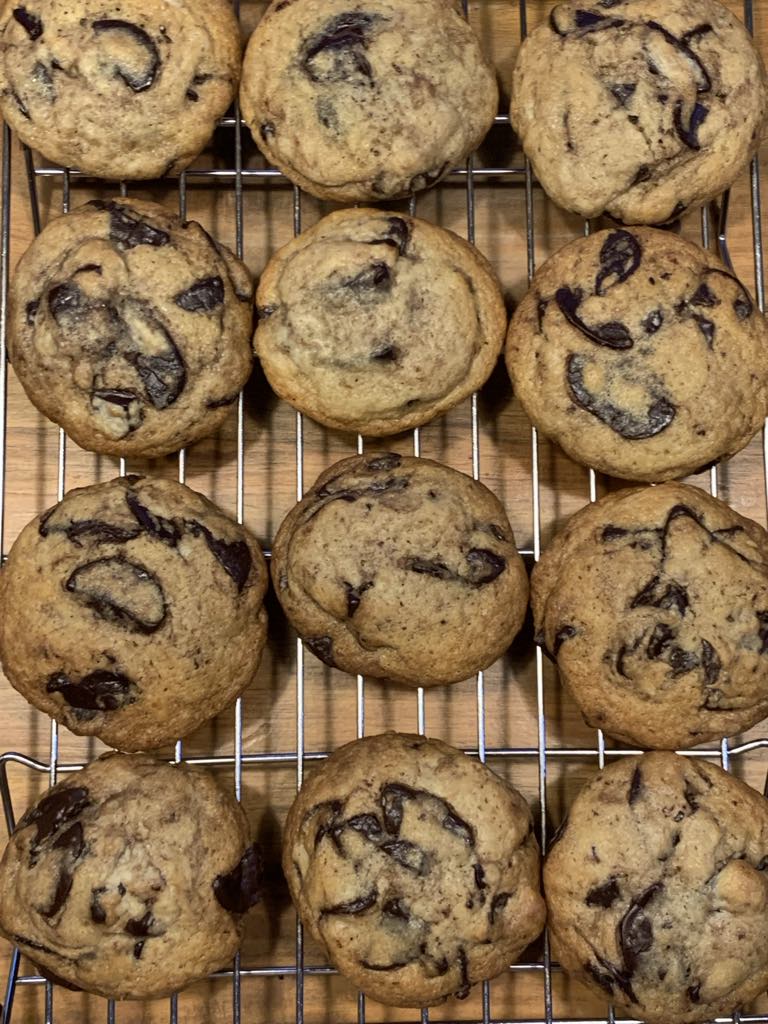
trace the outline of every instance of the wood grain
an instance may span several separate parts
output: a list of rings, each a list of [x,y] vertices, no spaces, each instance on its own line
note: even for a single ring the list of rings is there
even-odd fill
[[[293,411],[273,397],[258,370],[245,391],[244,517],[266,546],[296,496],[296,425]],[[481,477],[505,502],[521,549],[533,548],[531,432],[500,366],[478,402]],[[31,407],[10,371],[8,386],[5,507],[1,541],[5,553],[24,523],[57,499],[58,431]],[[243,700],[243,748],[246,754],[297,750],[296,642],[271,599],[270,645],[257,679]],[[527,281],[524,180],[518,176],[476,179],[476,242],[498,269],[510,310],[525,292]],[[485,677],[486,741],[489,748],[536,748],[539,740],[535,651],[529,631]],[[304,741],[308,752],[325,751],[355,737],[357,726],[356,680],[306,658]],[[293,193],[284,182],[245,181],[245,259],[257,275],[273,251],[293,235]],[[268,766],[245,766],[244,798],[255,833],[262,839],[273,868],[278,862],[281,825],[296,786],[296,761],[291,758]],[[294,965],[295,918],[276,868],[265,901],[250,922],[243,966]],[[186,481],[234,513],[237,494],[237,427],[234,415],[217,437],[191,448],[186,457]],[[543,543],[589,497],[587,474],[547,443],[540,444],[539,459]],[[458,746],[478,746],[477,686],[468,682],[426,694],[426,731]],[[48,718],[32,710],[3,679],[0,683],[0,749],[21,751],[48,764],[51,738]],[[480,0],[471,4],[471,19],[496,65],[506,94],[520,34],[518,5],[505,0]],[[742,513],[767,522],[761,437],[719,471],[720,494]],[[290,1024],[295,1018],[295,984],[290,972],[280,976],[243,978],[243,1020],[253,1024]],[[469,402],[421,431],[421,453],[471,473],[471,408]],[[594,749],[596,742],[546,663],[543,678],[547,746]],[[542,972],[510,973],[491,985],[491,1018],[534,1020],[544,1016]],[[356,993],[340,978],[312,974],[305,982],[306,1024],[345,1024],[357,1019]],[[189,175],[188,213],[224,242],[235,245],[235,198],[227,178],[216,189]],[[365,731],[417,729],[416,693],[370,681],[365,686]],[[737,271],[754,290],[749,178],[745,172],[732,190],[727,241]],[[549,758],[547,794],[550,821],[556,823],[581,783],[597,769],[596,756],[572,754]],[[555,208],[538,188],[533,195],[536,263],[584,229],[580,220]],[[197,985],[179,999],[179,1020],[187,1024],[231,1021],[230,983],[220,980]],[[417,214],[466,235],[466,197],[463,179],[455,178],[418,197]],[[304,422],[304,479],[307,484],[328,464],[356,450],[356,439]],[[22,154],[17,143],[13,148],[11,263],[15,263],[33,237]],[[234,714],[231,709],[184,741],[184,756],[234,752]],[[111,478],[118,471],[115,460],[86,453],[66,445],[66,488]],[[104,1000],[55,989],[55,1020],[61,1024],[86,1024],[107,1019]],[[601,1004],[558,974],[554,976],[554,1014],[570,1018],[606,1014]],[[522,156],[508,125],[494,129],[477,159],[477,166],[522,166]],[[538,765],[535,756],[488,759],[523,791],[538,811]],[[11,764],[8,772],[17,815],[48,784],[47,774]],[[44,1020],[42,986],[18,987],[13,1020],[27,1024]],[[760,749],[733,759],[733,770],[762,789],[768,767],[768,750]],[[118,1006],[116,1018],[122,1024],[168,1020],[168,1002]],[[483,1019],[478,989],[464,1003],[450,1002],[430,1014],[431,1021]],[[69,765],[95,756],[102,747],[61,730],[59,759]],[[232,131],[222,129],[197,166],[232,167]],[[61,181],[38,178],[43,223],[62,209]],[[175,209],[179,198],[172,182],[130,187],[130,194],[154,198]],[[180,472],[177,458],[131,463],[128,469],[175,477]],[[762,53],[768,53],[768,0],[755,0],[755,24]],[[414,1020],[419,1014],[368,1004],[368,1021]],[[331,208],[305,196],[301,204],[302,224],[311,224]],[[413,451],[409,435],[365,445],[367,450]],[[72,206],[115,188],[92,189],[74,180]],[[551,5],[543,0],[528,2],[529,28],[545,18]],[[243,3],[244,33],[257,22],[260,4]],[[700,218],[694,213],[684,221],[683,234],[700,241]],[[263,165],[249,138],[244,157],[249,168]],[[320,951],[307,944],[306,964],[324,964]],[[599,478],[599,493],[618,484]],[[694,481],[708,487],[708,476]]]

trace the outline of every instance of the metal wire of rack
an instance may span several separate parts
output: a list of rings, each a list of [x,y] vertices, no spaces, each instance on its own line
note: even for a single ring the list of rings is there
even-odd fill
[[[489,746],[486,742],[485,676],[481,671],[475,680],[477,743],[464,751],[481,759],[522,759],[537,764],[540,808],[539,838],[546,849],[548,822],[547,784],[550,762],[565,759],[594,759],[601,769],[607,758],[635,755],[636,749],[608,748],[600,731],[593,746],[548,746],[543,654],[539,646],[535,651],[536,705],[538,740],[536,746]],[[242,697],[236,701],[232,755],[185,756],[182,741],[177,742],[173,759],[193,765],[234,769],[234,795],[241,800],[244,768],[274,764],[295,765],[296,788],[301,788],[306,765],[325,759],[329,751],[307,750],[305,735],[305,674],[303,645],[297,637],[295,683],[295,749],[275,752],[244,751]],[[0,554],[5,560],[7,396],[7,331],[10,260],[12,137],[6,124],[2,128],[0,250],[0,525]],[[187,181],[222,183],[233,190],[235,205],[235,252],[242,260],[244,247],[244,190],[246,183],[254,186],[283,177],[276,169],[243,167],[243,124],[237,104],[233,113],[221,119],[220,126],[234,132],[233,167],[186,170],[178,178],[178,207],[182,219],[187,213]],[[295,962],[257,967],[243,966],[239,954],[230,969],[218,971],[210,979],[231,984],[232,1024],[242,1024],[241,987],[243,978],[293,977],[295,984],[295,1023],[305,1024],[304,978],[336,974],[330,965],[305,963],[302,925],[296,922]],[[491,1016],[491,983],[482,984],[482,1017],[462,1018],[460,1024],[640,1024],[628,1018],[617,1019],[610,1007],[606,1016],[570,1019],[553,1014],[552,978],[561,968],[552,959],[546,935],[541,958],[511,965],[509,971],[542,977],[543,1015],[534,1017]],[[475,241],[475,183],[510,178],[524,181],[527,272],[529,283],[536,269],[534,194],[536,183],[528,160],[516,166],[475,167],[471,155],[464,167],[455,168],[448,177],[464,181],[466,201],[466,237]],[[12,832],[16,820],[7,768],[13,763],[48,776],[52,785],[60,774],[80,770],[84,763],[60,761],[58,724],[52,720],[47,762],[16,752],[0,753],[0,792],[7,831]],[[72,182],[84,177],[76,170],[36,165],[32,152],[24,147],[31,220],[36,235],[43,229],[37,179],[56,178],[62,183],[61,213],[69,212]],[[54,986],[39,974],[20,974],[21,954],[17,947],[12,952],[0,1015],[0,1024],[11,1024],[15,995],[19,986],[45,987],[44,1024],[54,1022]],[[756,156],[749,168],[755,295],[761,313],[766,307],[759,162]],[[701,243],[706,249],[715,244],[722,260],[732,268],[727,239],[729,193],[701,213]],[[520,549],[521,554],[538,562],[542,545],[540,442],[535,427],[529,436],[532,467],[532,550]],[[725,737],[718,746],[680,751],[683,755],[718,759],[727,771],[736,759],[768,750],[768,736],[731,746]],[[235,516],[244,522],[245,464],[244,400],[241,393],[236,409],[237,427]],[[478,396],[471,397],[470,423],[471,469],[474,479],[482,478]],[[303,497],[305,444],[303,416],[295,413],[295,499]],[[57,501],[66,490],[67,436],[59,429],[57,468]],[[365,679],[356,677],[356,736],[365,735]],[[768,1014],[738,1014],[717,1019],[716,1024],[768,1024]],[[416,721],[418,733],[426,732],[426,701],[423,687],[416,692]],[[302,192],[293,185],[293,234],[302,231]],[[527,34],[528,12],[526,0],[516,0],[521,38]],[[743,19],[749,31],[754,34],[753,0],[743,0]],[[768,494],[768,426],[763,430],[763,462],[766,498]],[[357,995],[357,1024],[374,1024],[367,1015],[364,995]],[[587,501],[597,500],[597,474],[589,469]],[[169,1024],[180,1021],[177,996],[169,1000]],[[186,452],[178,453],[178,480],[186,482]],[[710,492],[717,496],[719,487],[718,466],[710,469]],[[108,1000],[105,1013],[107,1024],[117,1021],[117,1004]],[[421,434],[418,428],[413,431],[413,455],[421,455]],[[496,125],[509,126],[509,116],[496,115]],[[417,1024],[429,1024],[429,1011],[422,1010]],[[415,215],[417,198],[411,197],[408,212]],[[364,438],[357,436],[357,453],[364,452]],[[120,460],[120,475],[127,473],[126,460]],[[232,0],[235,13],[240,15],[240,0]],[[468,0],[462,0],[464,15],[468,17]],[[124,182],[119,193],[127,195]]]

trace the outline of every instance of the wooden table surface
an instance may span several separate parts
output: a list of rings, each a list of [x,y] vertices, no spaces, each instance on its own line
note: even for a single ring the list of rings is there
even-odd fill
[[[278,871],[281,824],[296,788],[296,758],[244,767],[243,796],[254,831],[265,845],[272,870],[266,901],[249,922],[243,967],[286,966],[286,974],[242,979],[243,1020],[251,1024],[288,1024],[295,1019],[295,917]],[[296,496],[296,420],[293,411],[274,397],[257,369],[245,392],[243,491],[245,519],[266,547]],[[521,549],[533,548],[531,432],[500,365],[478,401],[481,477],[505,502]],[[56,500],[59,475],[59,431],[32,408],[10,371],[8,384],[5,507],[0,543],[5,553],[26,521]],[[243,750],[247,753],[290,753],[297,750],[297,693],[295,639],[271,598],[270,644],[256,680],[243,699]],[[526,291],[527,263],[524,179],[520,175],[475,179],[476,242],[499,272],[510,310]],[[529,627],[507,655],[485,677],[485,737],[488,749],[538,747],[537,666]],[[308,752],[327,751],[358,735],[360,705],[356,680],[306,658],[304,742]],[[257,276],[272,252],[293,235],[293,192],[283,180],[246,178],[244,189],[244,257]],[[234,413],[218,436],[188,450],[185,466],[187,482],[233,513],[237,506],[237,421]],[[559,525],[589,498],[589,475],[544,441],[539,450],[542,538],[544,545]],[[474,680],[426,693],[425,730],[459,747],[478,748],[477,686]],[[0,750],[19,751],[50,765],[51,731],[47,717],[31,709],[4,680],[0,680]],[[470,17],[495,63],[506,98],[519,36],[518,5],[507,0],[473,0]],[[718,492],[740,512],[767,523],[762,437],[758,439],[717,473]],[[547,747],[596,750],[596,734],[586,727],[547,663],[543,680]],[[471,405],[469,401],[421,431],[421,453],[472,472]],[[218,180],[217,187],[188,175],[188,213],[228,245],[235,244],[235,197],[231,177]],[[511,972],[491,985],[491,1019],[534,1020],[544,1016],[542,971]],[[305,1020],[310,1024],[344,1024],[358,1019],[356,995],[342,978],[312,973],[305,980]],[[416,693],[370,681],[364,687],[365,732],[417,729]],[[727,238],[735,268],[753,293],[755,280],[749,175],[745,172],[732,189]],[[556,825],[579,786],[597,770],[597,754],[560,754],[548,758],[547,802],[549,822]],[[179,999],[179,1020],[187,1024],[232,1021],[232,987],[226,979],[197,984]],[[583,230],[583,223],[552,205],[538,188],[533,192],[536,263]],[[455,177],[417,198],[416,214],[466,235],[465,179]],[[304,422],[304,481],[307,485],[328,464],[356,450],[357,439]],[[33,236],[24,160],[17,142],[12,150],[11,268]],[[183,756],[232,755],[236,744],[232,708],[185,740]],[[119,470],[115,460],[86,453],[67,443],[64,470],[65,488],[112,478]],[[605,1016],[605,1006],[556,972],[553,979],[554,1014],[562,1018]],[[104,1000],[55,989],[53,1019],[62,1024],[108,1020]],[[539,812],[538,758],[530,756],[489,757],[489,762],[522,790]],[[522,166],[522,157],[508,124],[494,128],[476,161],[478,167]],[[48,785],[49,774],[10,762],[8,773],[16,816]],[[26,1024],[45,1020],[42,985],[19,985],[12,1020]],[[766,782],[768,747],[733,756],[732,769],[760,789]],[[169,1020],[168,1001],[118,1006],[115,1019],[126,1024]],[[74,765],[98,754],[102,746],[60,730],[58,762]],[[452,1000],[429,1014],[432,1021],[483,1019],[479,987],[463,1004]],[[62,179],[42,176],[37,179],[43,224],[62,209]],[[213,153],[202,156],[195,167],[233,167],[233,131],[219,130]],[[179,206],[174,181],[130,186],[129,193]],[[768,0],[754,0],[754,21],[761,51],[768,54]],[[415,1020],[419,1014],[367,1004],[369,1022]],[[148,463],[132,461],[128,469],[177,477],[177,457]],[[72,179],[72,206],[96,195],[114,195],[116,186],[94,188]],[[367,450],[413,451],[412,435],[365,444]],[[312,224],[331,207],[304,196],[301,203],[302,225]],[[690,213],[681,227],[685,236],[701,241],[701,217]],[[548,15],[549,2],[528,2],[529,28]],[[243,3],[244,33],[257,22],[261,6]],[[244,165],[264,166],[248,137]],[[323,955],[308,941],[305,963],[323,965]],[[767,735],[760,727],[731,745]],[[618,484],[598,477],[598,494]],[[709,474],[693,480],[708,489]],[[232,769],[216,769],[231,782]],[[24,961],[21,974],[35,973]],[[742,3],[728,3],[739,14]]]

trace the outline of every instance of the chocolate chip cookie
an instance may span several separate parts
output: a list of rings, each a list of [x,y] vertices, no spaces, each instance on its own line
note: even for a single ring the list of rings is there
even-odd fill
[[[116,180],[156,178],[183,170],[200,153],[213,134],[215,124],[233,101],[239,79],[241,48],[238,24],[228,0],[93,0],[27,0],[22,4],[7,0],[0,14],[0,113],[23,142],[42,153],[49,160],[100,177]]]
[[[255,141],[267,158],[296,184],[318,197],[343,202],[395,198],[420,190],[438,181],[480,144],[497,114],[498,92],[494,71],[483,56],[476,36],[452,4],[440,0],[314,0],[274,0],[250,39],[244,58],[240,103]]]
[[[596,993],[649,1024],[691,1024],[727,1015],[757,997],[768,988],[768,802],[749,786],[703,760],[683,758],[669,751],[618,760],[605,769],[579,793],[545,863],[544,882],[554,954],[566,969]]]
[[[252,283],[248,269],[195,222],[184,222],[155,203],[123,199],[116,201],[94,201],[51,222],[22,257],[12,282],[8,347],[13,367],[32,403],[86,449],[111,455],[157,457],[214,433],[228,415],[251,371]]]
[[[168,995],[225,965],[237,953],[243,933],[244,914],[260,899],[262,872],[259,846],[249,844],[249,826],[241,806],[205,771],[184,765],[170,765],[143,755],[107,754],[48,790],[17,824],[0,863],[0,931],[28,957],[67,984],[114,999],[143,999]]]
[[[759,146],[768,107],[768,87],[763,62],[743,24],[716,0],[596,0],[555,5],[547,23],[537,28],[522,44],[514,70],[511,121],[545,191],[560,205],[589,219],[605,213],[625,223],[664,223],[678,218],[686,209],[703,204],[730,186]]]
[[[331,667],[411,685],[429,686],[460,681],[485,668],[502,655],[520,629],[527,608],[528,579],[503,506],[487,488],[463,474],[430,460],[387,453],[343,460],[326,470],[282,523],[274,543],[271,569],[277,596],[287,616],[311,652]]]
[[[485,766],[441,742],[414,735],[389,733],[359,740],[341,747],[305,782],[290,811],[284,835],[283,868],[300,917],[340,971],[369,996],[388,1005],[412,1007],[436,1005],[449,996],[466,997],[472,984],[501,974],[542,931],[545,913],[539,890],[539,851],[528,806],[522,796]]]
[[[272,389],[294,406],[325,425],[373,436],[389,435],[424,424],[461,401],[484,384],[495,365],[504,340],[506,316],[501,290],[489,264],[473,246],[447,231],[420,220],[373,209],[352,209],[335,212],[276,253],[260,280],[257,298],[259,322],[254,345]]]
[[[589,724],[638,747],[685,747],[746,730],[768,715],[768,532],[697,488],[671,483],[652,488],[616,491],[575,515],[546,551],[533,573],[532,602],[537,632],[557,662],[560,674]]]
[[[248,686],[257,669],[266,637],[266,614],[262,606],[267,584],[266,566],[256,539],[201,495],[176,482],[131,476],[68,492],[63,501],[29,523],[13,545],[0,579],[0,655],[8,680],[28,701],[80,735],[95,735],[111,746],[126,750],[152,749],[186,734],[221,711]]]
[[[542,266],[511,321],[505,355],[517,397],[533,423],[577,461],[618,477],[633,480],[658,481],[684,476],[741,450],[763,424],[768,408],[768,325],[743,286],[713,254],[670,233],[647,228],[602,231],[568,244]]]

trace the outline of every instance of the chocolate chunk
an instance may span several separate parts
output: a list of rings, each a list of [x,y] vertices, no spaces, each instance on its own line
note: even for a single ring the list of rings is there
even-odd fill
[[[133,951],[133,955],[136,960],[139,960],[141,957],[145,943],[145,939],[134,944]]]
[[[668,43],[681,53],[691,62],[696,80],[697,94],[705,93],[711,90],[711,79],[704,65],[698,56],[689,46],[684,37],[681,39],[675,36],[656,21],[651,20],[645,23],[649,29],[662,35]]]
[[[602,245],[600,253],[600,268],[595,281],[595,294],[604,295],[606,290],[605,282],[611,278],[616,278],[607,288],[624,282],[634,274],[640,265],[642,256],[641,246],[633,234],[625,230],[619,230],[611,233]]]
[[[382,908],[382,913],[386,916],[391,917],[405,921],[409,921],[411,916],[402,899],[398,898],[390,898],[383,903]]]
[[[489,911],[489,922],[492,926],[495,922],[496,914],[505,907],[514,894],[507,892],[502,892],[497,894],[493,897]]]
[[[571,625],[563,625],[557,632],[554,639],[553,654],[556,656],[565,641],[577,635],[577,630],[575,626]]]
[[[126,501],[132,513],[143,530],[151,536],[173,547],[177,545],[181,537],[181,531],[175,522],[149,510],[134,492],[128,491],[126,495]]]
[[[693,652],[687,651],[677,646],[673,646],[670,650],[669,659],[669,663],[672,670],[672,677],[676,678],[691,671],[699,666],[699,657]]]
[[[65,584],[65,589],[94,611],[101,618],[135,632],[151,634],[160,629],[166,619],[167,609],[163,588],[153,573],[140,563],[131,561],[120,556],[97,559],[81,565],[71,573]]]
[[[625,966],[630,975],[638,968],[640,955],[650,949],[653,944],[653,932],[652,921],[642,912],[647,906],[664,888],[663,882],[656,882],[632,900],[629,908],[620,921],[617,927],[617,941],[623,955]]]
[[[24,946],[35,951],[40,952],[66,960],[71,958],[65,957],[48,947],[22,935],[15,933],[10,936],[11,940],[17,945]]]
[[[235,393],[235,394],[223,396],[222,398],[216,399],[212,399],[206,402],[206,408],[211,409],[216,409],[225,407],[234,404],[239,397],[239,392]]]
[[[573,27],[561,26],[558,21],[559,15],[566,11],[569,15],[571,10],[569,5],[556,6],[550,13],[549,22],[551,29],[562,37],[566,36],[574,32],[584,35],[597,31],[601,31],[621,26],[626,23],[622,19],[605,17],[596,12],[578,9],[574,12],[573,21]]]
[[[40,915],[46,918],[52,918],[60,911],[66,902],[70,894],[73,882],[73,877],[70,871],[65,869],[60,872],[54,894],[49,905],[44,908],[38,908]]]
[[[49,676],[46,686],[46,693],[60,693],[64,700],[74,709],[105,712],[119,710],[135,702],[138,688],[128,676],[115,671],[99,669],[87,674],[78,682],[73,682],[63,671]]]
[[[39,300],[32,300],[26,304],[25,310],[26,316],[26,322],[28,326],[34,326],[36,315],[40,306]]]
[[[462,946],[458,948],[458,960],[461,985],[454,995],[458,999],[465,999],[469,995],[470,987],[470,983],[468,969],[468,961],[466,953]]]
[[[379,897],[378,889],[375,887],[368,892],[354,899],[336,904],[330,907],[324,908],[321,912],[321,916],[340,915],[355,915],[363,913],[375,905]]]
[[[655,436],[665,430],[672,422],[676,415],[676,407],[664,396],[654,396],[645,418],[640,417],[589,391],[584,384],[585,357],[572,353],[567,359],[566,368],[567,381],[574,400],[581,407],[627,440],[639,440]]]
[[[601,541],[606,542],[622,538],[628,535],[629,531],[623,528],[612,525],[608,525],[603,530],[601,536]]]
[[[347,605],[347,616],[352,619],[359,606],[363,594],[374,586],[373,581],[369,581],[356,586],[348,582],[344,582],[344,586],[346,591]]]
[[[485,871],[481,864],[475,863],[473,867],[474,878],[477,889],[481,891],[489,887],[485,879]]]
[[[254,843],[246,849],[236,866],[227,873],[216,877],[213,883],[213,888],[216,899],[224,909],[234,914],[243,914],[259,901],[262,893],[263,865],[261,850],[258,844]]]
[[[425,852],[416,844],[406,840],[395,839],[385,841],[378,846],[380,850],[403,867],[415,874],[422,875],[427,873],[428,858]]]
[[[677,633],[666,623],[658,623],[654,628],[647,646],[647,657],[652,660],[656,660],[662,657],[664,653]]]
[[[689,148],[696,151],[700,150],[701,146],[698,137],[699,129],[706,119],[709,113],[709,108],[697,102],[694,107],[688,125],[684,125],[682,118],[683,100],[678,100],[675,105],[673,115],[673,123],[676,131],[682,142]]]
[[[701,984],[697,982],[687,988],[687,996],[691,1003],[696,1004],[700,1003],[700,994]]]
[[[609,995],[613,995],[614,987],[614,979],[612,975],[598,970],[593,964],[589,963],[584,965],[584,969],[589,976]]]
[[[625,106],[630,98],[634,95],[637,87],[636,83],[621,83],[610,86],[610,90],[612,94],[621,106]]]
[[[241,593],[249,577],[253,563],[251,552],[247,543],[242,540],[229,542],[214,536],[206,526],[194,520],[188,520],[185,524],[195,536],[202,534],[210,551],[225,571],[233,580],[237,587],[238,593]]]
[[[90,912],[91,920],[96,924],[103,924],[107,921],[107,916],[106,912],[101,904],[99,897],[107,891],[105,887],[93,888],[91,893]]]
[[[684,789],[684,798],[692,813],[698,810],[700,805],[698,799],[700,793],[686,778]]]
[[[153,40],[145,30],[131,22],[119,19],[99,19],[93,23],[93,28],[97,35],[110,32],[127,33],[143,47],[146,52],[147,64],[138,75],[130,66],[122,65],[119,61],[115,60],[115,75],[119,78],[134,92],[139,93],[147,90],[153,85],[161,65],[161,61],[158,49]]]
[[[763,871],[768,870],[768,856],[761,858],[755,869],[758,871]]]
[[[77,819],[90,804],[88,790],[83,787],[67,787],[54,791],[43,797],[36,806],[27,811],[17,825],[15,832],[34,825],[36,826],[36,834],[29,846],[30,866],[34,866],[40,846],[49,838],[56,835],[62,827]]]
[[[186,385],[186,370],[181,354],[166,330],[162,328],[170,349],[164,354],[146,354],[139,352],[127,352],[125,357],[135,368],[144,386],[148,398],[153,407],[158,410],[168,409],[176,401]]]
[[[56,505],[41,517],[38,531],[41,537],[47,537],[52,533],[64,533],[69,541],[77,547],[81,547],[80,538],[86,537],[93,541],[107,543],[124,543],[136,538],[142,531],[137,528],[126,527],[97,520],[73,520],[60,525],[56,521],[56,514],[61,509],[61,505]]]
[[[381,362],[396,362],[399,358],[401,353],[397,346],[391,345],[387,345],[373,351],[370,357],[372,361]]]
[[[443,563],[433,560],[425,559],[417,557],[408,557],[404,563],[404,568],[412,572],[433,577],[437,579],[446,580],[452,580],[457,578],[455,573],[447,566]]]
[[[492,551],[487,549],[470,549],[466,556],[470,570],[467,578],[471,585],[479,587],[486,585],[499,577],[507,567],[506,559]]]
[[[125,925],[125,932],[133,937],[140,938],[145,938],[151,935],[151,930],[155,923],[153,915],[151,911],[147,911],[142,918],[128,920]]]
[[[323,662],[330,667],[335,667],[335,663],[333,659],[333,645],[331,637],[327,636],[319,636],[321,637],[303,638],[303,642],[310,651]]]
[[[201,279],[196,282],[187,289],[176,295],[174,299],[175,304],[184,310],[190,312],[209,312],[223,304],[225,295],[223,279],[219,276],[214,276]]]
[[[397,970],[409,965],[413,960],[398,961],[387,964],[376,964],[363,959],[358,961],[362,967],[368,970],[379,972],[383,972]]]
[[[537,333],[541,334],[543,330],[543,323],[547,308],[549,304],[549,300],[539,297],[537,304]]]
[[[353,277],[345,279],[341,282],[341,286],[356,291],[374,291],[385,292],[391,290],[392,280],[389,266],[381,261],[375,261]]]
[[[378,819],[374,814],[366,813],[362,813],[349,818],[346,823],[348,827],[361,834],[367,838],[373,840],[378,840],[383,834],[382,826]]]
[[[690,305],[709,307],[714,307],[720,304],[720,300],[706,283],[702,282],[699,286],[694,294],[689,301]]]
[[[630,604],[630,608],[643,607],[654,607],[668,610],[675,609],[683,616],[689,606],[688,592],[685,586],[674,581],[663,583],[657,575],[652,578],[639,593],[635,595]]]
[[[660,329],[664,322],[663,310],[658,309],[650,312],[642,321],[642,326],[646,334],[653,335]]]
[[[644,787],[641,769],[638,765],[633,773],[628,794],[628,803],[631,807],[635,803],[640,796]]]
[[[391,245],[397,248],[400,255],[405,255],[410,237],[410,228],[406,221],[400,217],[392,216],[387,219],[387,228],[386,237],[379,239],[375,239],[372,244],[383,243]]]
[[[632,180],[631,185],[632,187],[650,180],[652,176],[651,168],[648,165],[644,164],[639,167]]]
[[[122,389],[97,388],[91,391],[92,399],[103,401],[127,409],[134,402],[138,400],[138,395],[133,391]]]
[[[706,640],[702,640],[702,652],[701,663],[704,670],[705,680],[708,685],[713,685],[719,677],[722,665],[721,661],[717,652],[711,644]]]
[[[386,471],[399,467],[402,463],[402,458],[399,454],[393,453],[384,453],[365,460],[366,469],[373,472]]]
[[[569,323],[596,344],[616,350],[626,350],[633,347],[634,342],[630,333],[625,325],[616,321],[611,321],[592,327],[588,325],[577,315],[577,311],[583,300],[583,294],[580,289],[573,291],[567,287],[562,287],[556,292],[555,299],[561,311]]]
[[[70,314],[81,312],[85,303],[85,296],[79,287],[71,281],[67,281],[50,289],[48,293],[48,307],[54,319],[59,326],[64,326]]]
[[[441,822],[442,827],[460,838],[470,847],[474,847],[475,841],[474,829],[452,809],[448,809]],[[448,808],[450,808],[450,805],[438,798],[433,797]]]
[[[148,221],[142,220],[139,214],[132,209],[114,201],[92,200],[87,205],[110,213],[110,239],[121,249],[128,250],[141,245],[149,245],[155,247],[161,247],[170,244],[170,235],[165,231],[152,225]]]
[[[616,877],[611,877],[608,881],[589,890],[585,898],[585,902],[588,906],[595,907],[610,908],[620,897],[620,890]]]
[[[707,344],[708,348],[712,349],[714,344],[714,339],[716,328],[715,324],[707,318],[699,314],[692,314],[692,318],[696,323],[704,338]]]
[[[367,84],[372,84],[373,70],[364,52],[367,48],[370,31],[375,24],[383,19],[381,15],[351,10],[335,16],[326,23],[322,31],[312,36],[305,44],[300,60],[300,66],[310,80],[327,84],[342,82],[353,83],[355,78],[363,78]]]
[[[596,958],[603,971],[599,971],[587,964],[587,970],[597,983],[608,992],[612,993],[614,985],[632,1002],[637,1003],[637,999],[631,984],[631,973],[620,969],[599,954],[595,953]]]
[[[758,611],[756,614],[758,621],[758,635],[760,642],[760,649],[759,653],[762,655],[768,653],[768,611]]]
[[[13,17],[26,31],[31,40],[36,41],[43,33],[43,24],[40,18],[26,9],[24,6],[18,6],[13,11]]]

